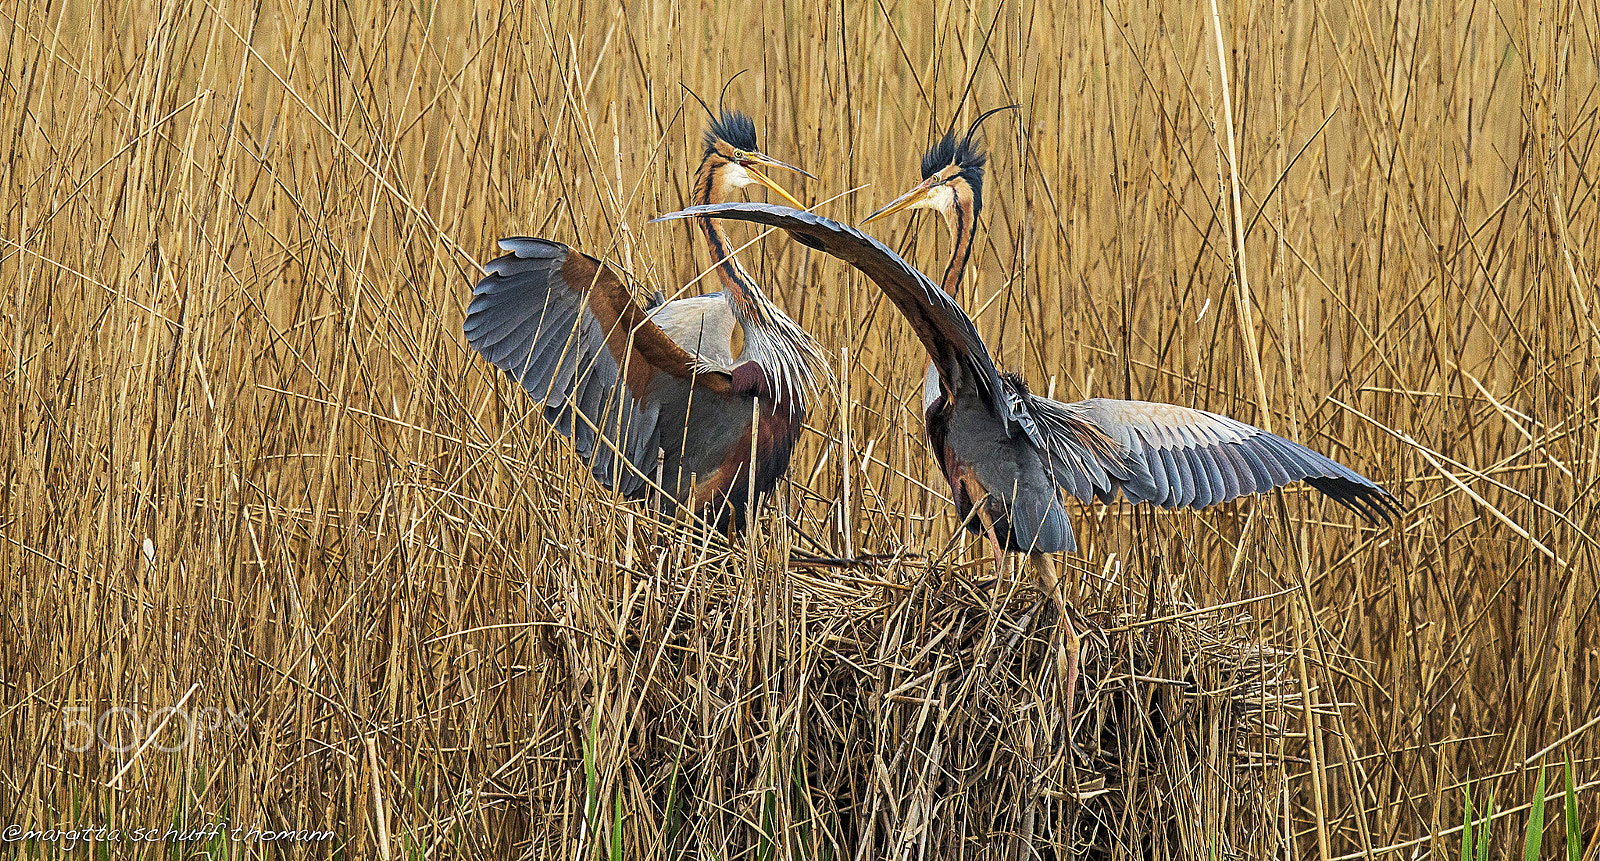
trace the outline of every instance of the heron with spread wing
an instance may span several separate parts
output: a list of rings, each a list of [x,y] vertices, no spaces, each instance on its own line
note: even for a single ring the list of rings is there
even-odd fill
[[[928,442],[951,488],[957,510],[970,529],[988,537],[1000,567],[1006,551],[1023,552],[1060,612],[1065,638],[1066,716],[1071,721],[1080,645],[1050,554],[1078,549],[1062,499],[1110,502],[1119,496],[1164,507],[1205,507],[1301,480],[1377,525],[1401,510],[1390,493],[1350,469],[1304,446],[1224,416],[1174,405],[1100,399],[1066,403],[1032,394],[1020,376],[1001,373],[969,317],[951,296],[885,246],[856,229],[812,213],[776,205],[743,203],[693,207],[656,220],[710,216],[744,220],[785,229],[797,241],[846,261],[870,278],[906,318],[929,354],[938,387],[924,414]],[[950,193],[939,193],[958,217],[952,223],[970,225],[976,213],[973,191],[979,187],[958,170],[941,181]]]
[[[527,390],[556,429],[568,436],[599,482],[633,499],[659,485],[669,503],[686,506],[721,530],[744,527],[747,499],[769,492],[786,470],[809,406],[828,370],[818,343],[765,295],[733,255],[730,240],[715,218],[698,219],[724,290],[668,302],[659,294],[644,308],[635,301],[633,288],[607,264],[560,243],[528,236],[501,239],[502,255],[485,266],[488,273],[475,287],[463,329],[470,345]],[[701,205],[718,204],[736,190],[758,183],[798,206],[799,202],[762,171],[775,168],[812,175],[759,151],[753,122],[743,114],[723,110],[711,120],[693,187],[693,201]],[[741,353],[733,355],[735,331],[743,336]]]

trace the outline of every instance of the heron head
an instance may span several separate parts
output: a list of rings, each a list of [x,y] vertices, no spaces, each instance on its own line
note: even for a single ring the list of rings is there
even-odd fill
[[[812,174],[798,167],[776,159],[761,152],[757,144],[754,124],[749,117],[739,112],[723,110],[719,116],[714,117],[705,134],[704,162],[713,172],[719,196],[726,197],[731,191],[753,184],[763,185],[777,194],[790,205],[802,209],[806,207],[762,170],[780,169],[794,172],[806,177],[815,178]]]
[[[1019,106],[1012,105],[991,110],[978,117],[964,137],[958,139],[951,130],[926,151],[921,162],[922,181],[864,219],[861,224],[869,223],[897,212],[921,208],[934,209],[947,216],[959,206],[969,206],[975,215],[982,205],[982,187],[987,155],[976,140],[975,136],[982,122],[994,113]]]

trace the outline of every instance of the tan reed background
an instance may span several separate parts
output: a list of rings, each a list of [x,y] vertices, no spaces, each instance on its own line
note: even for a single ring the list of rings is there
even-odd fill
[[[1600,19],[1592,4],[1231,3],[1220,8],[1227,91],[1210,4],[1102,3],[578,4],[279,3],[0,1],[0,243],[0,539],[0,825],[200,825],[337,830],[340,847],[221,841],[149,843],[147,856],[534,857],[1059,857],[1392,857],[1454,853],[1465,790],[1509,810],[1531,799],[1536,769],[1570,755],[1585,786],[1597,776],[1597,567]],[[1157,399],[1224,412],[1307,443],[1403,494],[1414,509],[1395,528],[1359,530],[1348,513],[1299,491],[1198,513],[1097,506],[1078,512],[1077,599],[1096,626],[1079,740],[1102,752],[1097,766],[1075,764],[1054,714],[1049,621],[1024,577],[975,590],[989,572],[982,543],[960,537],[919,433],[920,349],[892,308],[851,272],[772,235],[743,254],[771,295],[838,357],[840,386],[814,414],[786,488],[748,542],[699,539],[597,489],[522,394],[470,353],[459,330],[470,288],[500,235],[537,234],[576,244],[671,292],[701,270],[706,255],[688,228],[645,223],[684,204],[705,118],[679,82],[710,100],[739,71],[726,102],[753,114],[764,150],[816,173],[797,193],[830,215],[854,222],[910,184],[934,131],[1008,102],[1023,110],[991,119],[985,229],[965,300],[1001,361],[1057,396]],[[885,224],[877,233],[927,271],[943,267],[945,228],[927,216]],[[1224,95],[1233,112],[1245,254],[1230,252]],[[788,553],[852,551],[895,558],[845,571],[787,565]],[[1496,822],[1496,851],[1512,851],[1525,815]]]

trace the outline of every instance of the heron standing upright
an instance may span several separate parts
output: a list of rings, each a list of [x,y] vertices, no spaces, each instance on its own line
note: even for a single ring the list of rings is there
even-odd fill
[[[1023,552],[1060,612],[1066,649],[1062,669],[1066,690],[1065,714],[1070,728],[1081,645],[1049,554],[1077,550],[1061,495],[1111,503],[1119,493],[1133,503],[1148,502],[1165,507],[1204,507],[1302,480],[1375,525],[1389,521],[1401,508],[1387,491],[1350,469],[1306,447],[1224,416],[1175,405],[1100,399],[1066,403],[1032,394],[1020,376],[1000,372],[970,318],[955,300],[885,246],[856,229],[817,215],[782,206],[744,203],[694,207],[656,219],[719,216],[783,228],[801,243],[844,260],[871,278],[905,317],[924,345],[937,372],[938,395],[924,409],[928,442],[951,488],[958,513],[971,530],[987,536],[1002,570],[1005,551]],[[945,181],[953,193],[939,196],[971,223],[974,184],[957,173]]]
[[[686,506],[721,530],[744,527],[747,499],[771,490],[786,469],[819,380],[828,374],[823,353],[813,338],[767,298],[736,259],[726,233],[714,218],[700,219],[723,291],[668,302],[659,294],[642,309],[628,284],[603,262],[552,240],[527,237],[501,239],[502,255],[486,265],[487,275],[476,285],[464,325],[467,340],[483,357],[518,381],[543,406],[546,420],[568,437],[602,484],[632,498],[644,496],[658,479],[670,502]],[[753,122],[741,113],[723,110],[711,119],[691,194],[696,205],[719,203],[736,190],[757,182],[799,206],[762,168],[810,173],[760,152]],[[735,329],[744,337],[740,355],[732,355]]]

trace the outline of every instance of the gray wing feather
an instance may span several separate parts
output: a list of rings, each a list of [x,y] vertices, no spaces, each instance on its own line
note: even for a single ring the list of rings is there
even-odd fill
[[[1185,450],[1196,485],[1193,503],[1194,507],[1204,507],[1226,498],[1224,485],[1218,464],[1214,462],[1206,450],[1197,448],[1191,448]]]
[[[505,254],[486,265],[487,275],[475,286],[463,330],[471,347],[525,388],[543,408],[544,419],[573,442],[574,450],[588,462],[597,480],[622,493],[632,496],[641,490],[646,475],[654,468],[659,404],[640,403],[625,385],[620,385],[620,369],[605,345],[604,331],[585,305],[588,284],[568,284],[560,271],[571,249],[563,244],[537,238],[515,237],[499,241]],[[618,450],[634,466],[632,470],[616,459]]]
[[[1124,447],[1128,454],[1128,460],[1138,466],[1128,480],[1120,484],[1121,491],[1131,501],[1160,499],[1165,495],[1164,486],[1157,483],[1156,472],[1151,466],[1153,456],[1157,457],[1154,447],[1146,445],[1141,435],[1136,433],[1128,433],[1118,440]],[[1103,502],[1112,502],[1117,494],[1118,486],[1107,487],[1100,497]]]
[[[1244,463],[1235,459],[1235,453],[1228,446],[1212,443],[1214,447],[1197,451],[1196,456],[1204,460],[1210,465],[1218,483],[1214,487],[1214,496],[1208,504],[1255,493],[1256,489],[1252,474]]]
[[[1178,500],[1179,505],[1185,507],[1194,506],[1196,499],[1197,482],[1192,467],[1190,451],[1180,438],[1176,447],[1171,450],[1180,475],[1180,485],[1182,490]],[[1181,436],[1174,432],[1171,436]]]
[[[1156,445],[1155,450],[1165,477],[1163,498],[1151,501],[1168,508],[1178,507],[1183,491],[1183,481],[1172,450],[1164,441]]]
[[[1012,539],[1016,546],[1026,552],[1074,552],[1078,549],[1069,519],[1058,497],[1053,493],[1017,493],[1008,503]]]
[[[1301,480],[1372,523],[1386,522],[1403,509],[1391,494],[1346,466],[1306,447],[1231,418],[1189,408],[1141,402],[1093,399],[1073,404],[1055,404],[1054,408],[1091,424],[1119,444],[1126,455],[1123,464],[1134,466],[1134,474],[1118,483],[1120,491],[1132,502],[1148,502],[1165,507],[1204,507]]]

